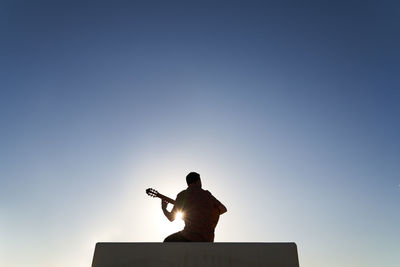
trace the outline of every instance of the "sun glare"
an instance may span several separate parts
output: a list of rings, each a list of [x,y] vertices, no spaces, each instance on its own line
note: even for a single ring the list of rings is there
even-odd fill
[[[177,212],[175,216],[175,219],[182,220],[183,218],[183,213],[181,212]]]

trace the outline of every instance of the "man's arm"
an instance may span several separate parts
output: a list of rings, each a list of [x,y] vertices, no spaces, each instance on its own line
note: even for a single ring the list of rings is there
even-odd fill
[[[219,201],[217,199],[217,204],[218,208],[220,211],[220,215],[221,215],[227,212],[227,208]]]
[[[220,214],[221,215],[227,212],[227,208],[217,199],[213,196],[215,204],[219,210]]]
[[[170,213],[167,209],[167,207],[168,203],[162,200],[161,202],[164,215],[165,215],[170,222],[174,221],[176,217],[176,213],[181,210],[185,195],[183,190],[177,196],[175,200],[175,203]]]

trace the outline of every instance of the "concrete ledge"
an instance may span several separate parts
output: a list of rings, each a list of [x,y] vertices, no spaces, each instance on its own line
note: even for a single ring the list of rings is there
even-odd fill
[[[280,267],[299,267],[297,248],[296,243],[97,243],[93,258],[92,267],[108,267],[159,266],[183,267],[190,266],[209,266],[211,267],[216,266],[220,267],[225,266],[257,266]]]

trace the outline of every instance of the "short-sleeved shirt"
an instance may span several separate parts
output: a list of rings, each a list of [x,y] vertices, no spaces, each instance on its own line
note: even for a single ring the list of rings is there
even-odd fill
[[[186,189],[178,194],[173,209],[176,211],[181,211],[183,214],[183,219],[185,223],[185,227],[181,232],[184,237],[192,241],[203,242],[214,242],[214,231],[218,221],[220,213],[218,207],[218,202],[214,196],[207,190],[203,190],[200,186],[195,185],[191,185]]]

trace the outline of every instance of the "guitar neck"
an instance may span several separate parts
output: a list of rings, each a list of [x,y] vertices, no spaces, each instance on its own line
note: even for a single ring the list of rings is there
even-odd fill
[[[168,197],[158,193],[157,196],[158,197],[169,203],[174,204],[175,204],[175,200],[172,199]]]

